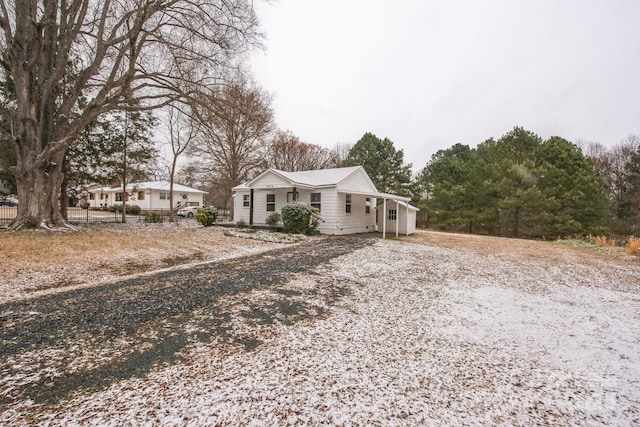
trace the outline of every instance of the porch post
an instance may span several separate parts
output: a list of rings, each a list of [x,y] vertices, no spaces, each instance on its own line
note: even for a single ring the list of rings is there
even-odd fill
[[[253,215],[254,209],[253,211],[254,205],[254,189],[250,189],[250,204],[249,221],[249,225],[252,226],[253,224]]]
[[[396,238],[398,238],[399,234],[399,200],[396,199],[396,213],[395,228]]]
[[[383,200],[383,228],[383,239],[387,238],[386,237],[386,226],[387,216],[386,201],[386,197],[384,197]]]
[[[409,223],[409,204],[407,201],[406,205],[406,209],[405,228],[405,235],[407,236],[409,235],[408,231]]]

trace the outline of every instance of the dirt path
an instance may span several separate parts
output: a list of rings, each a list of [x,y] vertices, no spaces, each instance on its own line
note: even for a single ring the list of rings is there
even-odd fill
[[[323,314],[323,307],[313,302],[319,299],[328,305],[349,290],[337,284],[329,284],[323,289],[310,289],[307,295],[279,287],[293,275],[309,273],[318,266],[366,245],[368,240],[361,238],[329,238],[317,239],[256,255],[226,260],[95,287],[83,288],[0,305],[0,326],[2,330],[2,347],[0,353],[0,413],[5,405],[30,400],[37,404],[51,405],[78,392],[104,389],[116,381],[146,374],[156,367],[176,363],[191,344],[223,338],[228,345],[240,345],[249,352],[260,344],[259,326],[278,322],[290,323]],[[248,300],[242,297],[245,293],[268,288],[276,290],[268,301]],[[241,304],[240,318],[250,326],[245,334],[232,327]]]

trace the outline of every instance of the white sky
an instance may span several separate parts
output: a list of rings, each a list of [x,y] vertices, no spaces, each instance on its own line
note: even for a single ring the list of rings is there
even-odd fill
[[[304,141],[332,148],[337,142],[354,144],[367,131],[392,140],[397,148],[405,151],[405,161],[419,171],[437,150],[448,148],[458,142],[474,146],[490,137],[497,138],[519,125],[546,138],[556,134],[572,141],[585,140],[614,145],[630,134],[640,134],[640,0],[397,0],[282,0],[271,4],[255,1],[257,12],[267,36],[266,53],[257,53],[251,62],[256,80],[265,90],[273,94],[277,125],[284,130],[290,130]]]

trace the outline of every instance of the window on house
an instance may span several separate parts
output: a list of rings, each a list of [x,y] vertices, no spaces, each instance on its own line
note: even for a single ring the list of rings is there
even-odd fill
[[[275,212],[275,194],[267,194],[266,197],[266,208],[267,212]]]
[[[350,194],[346,194],[345,211],[345,213],[351,213],[351,208],[352,198]]]
[[[89,193],[89,199],[91,200],[95,200],[95,194],[93,193]]]
[[[300,193],[296,192],[295,199],[293,197],[293,192],[288,192],[287,195],[287,203],[288,203],[299,200],[299,194]]]
[[[168,200],[170,199],[169,194],[170,193],[166,193],[160,192],[159,195],[160,200]]]
[[[310,204],[311,206],[319,211],[321,211],[321,193],[311,193],[310,198]]]
[[[139,191],[137,194],[138,201],[139,200],[144,200],[145,198],[145,192],[143,191]]]
[[[243,207],[250,207],[250,195],[243,195]]]
[[[120,203],[123,199],[123,193],[119,192],[121,193],[116,193],[115,198],[115,200],[116,202],[120,201]]]
[[[365,212],[366,214],[370,214],[371,198],[367,197],[365,200]]]
[[[102,200],[106,197],[105,196],[102,192],[100,195],[100,200]]]
[[[390,220],[395,221],[397,218],[397,213],[396,209],[389,209],[388,212],[388,220]]]

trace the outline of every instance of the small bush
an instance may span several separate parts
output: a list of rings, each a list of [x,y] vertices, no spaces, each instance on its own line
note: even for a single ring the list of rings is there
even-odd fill
[[[630,237],[625,249],[626,253],[640,257],[640,238],[636,237]]]
[[[215,223],[217,216],[217,212],[216,208],[212,207],[205,207],[197,209],[196,215],[196,220],[205,227],[211,226]]]
[[[318,213],[317,209],[314,208],[307,204],[295,202],[294,203],[290,203],[282,207],[281,212],[282,221],[286,232],[293,234],[302,234],[311,235],[315,233],[317,229],[318,223],[317,217]]]
[[[157,213],[152,213],[150,214],[145,216],[144,222],[147,223],[160,223],[164,222],[164,218],[160,215]]]
[[[126,213],[129,215],[137,215],[140,213],[141,209],[139,206],[135,205],[127,205],[126,208]],[[123,204],[115,204],[113,205],[108,207],[108,210],[112,212],[117,212],[121,213],[123,208]]]
[[[126,208],[126,213],[129,215],[139,215],[141,210],[141,209],[139,206],[135,205],[127,205]]]
[[[276,212],[271,214],[266,218],[265,223],[270,226],[271,229],[276,229],[277,225],[281,220],[281,215]]]
[[[238,220],[236,223],[236,228],[241,229],[243,229],[247,227],[246,222],[243,220]]]

